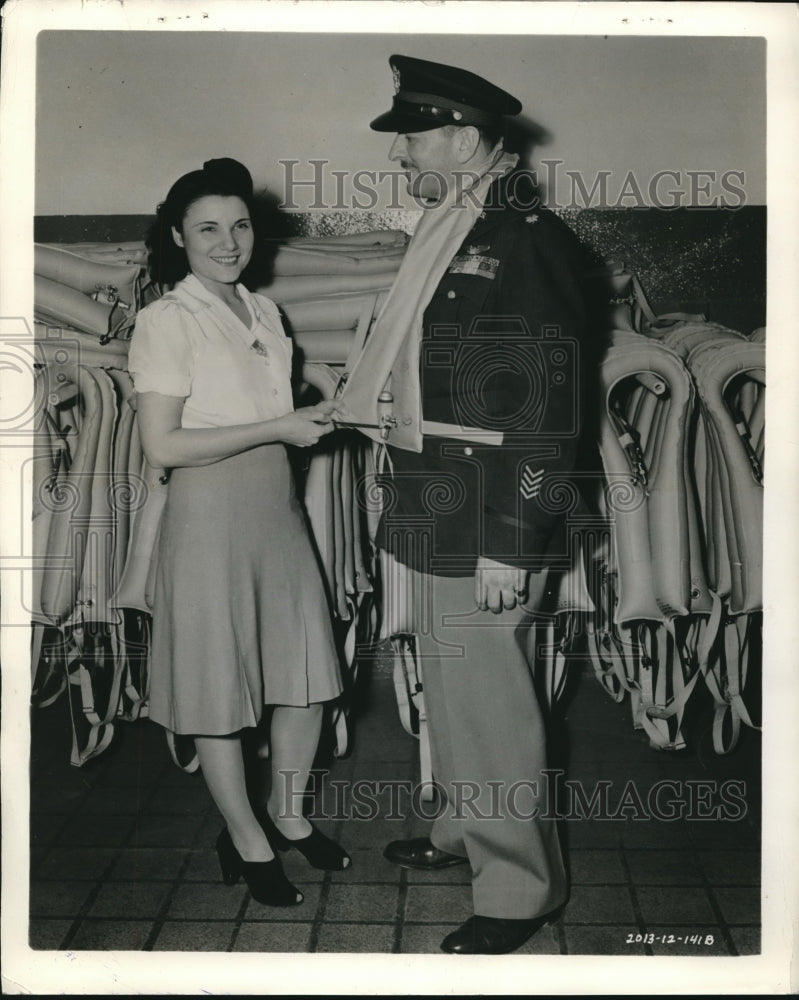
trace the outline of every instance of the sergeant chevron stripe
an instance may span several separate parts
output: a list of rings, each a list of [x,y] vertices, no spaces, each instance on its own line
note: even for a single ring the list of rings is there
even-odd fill
[[[529,466],[525,466],[522,472],[520,490],[521,495],[525,500],[529,500],[537,496],[540,490],[545,470],[543,468],[534,472]]]

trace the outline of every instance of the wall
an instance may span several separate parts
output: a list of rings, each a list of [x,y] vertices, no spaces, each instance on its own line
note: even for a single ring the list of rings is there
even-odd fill
[[[38,37],[35,239],[45,242],[140,239],[155,205],[175,177],[213,156],[231,155],[250,165],[257,185],[268,185],[278,200],[296,205],[290,228],[307,233],[374,228],[412,228],[415,216],[402,184],[374,180],[371,211],[353,207],[355,171],[386,171],[390,136],[371,132],[367,122],[389,107],[393,88],[387,57],[394,51],[468,67],[512,91],[524,102],[526,124],[542,133],[532,155],[546,198],[602,257],[623,260],[638,273],[657,311],[692,310],[747,332],[765,321],[765,41],[760,38],[436,35],[44,31]],[[294,160],[293,178],[318,183],[287,187],[288,168],[278,161]],[[344,172],[338,189],[332,171]],[[736,211],[706,207],[720,202]]]
[[[212,156],[231,155],[249,164],[257,182],[284,196],[287,171],[277,161],[296,159],[295,178],[308,180],[315,176],[309,160],[326,158],[325,195],[329,205],[337,193],[329,171],[385,170],[390,137],[369,131],[368,122],[389,106],[393,88],[387,57],[394,51],[468,67],[518,95],[532,121],[546,132],[545,141],[534,150],[534,162],[551,161],[545,177],[562,207],[574,207],[568,171],[578,172],[588,191],[602,171],[607,171],[607,198],[590,206],[617,205],[631,171],[646,206],[677,191],[682,205],[707,205],[715,198],[742,201],[724,190],[721,179],[729,170],[743,173],[729,182],[743,188],[746,204],[765,204],[765,40],[757,38],[582,37],[578,36],[231,33],[84,31],[43,31],[37,39],[36,214],[149,214],[174,178]],[[652,180],[663,170],[677,171],[679,180],[666,177],[656,192],[650,189]],[[315,192],[303,187],[294,202],[308,209]],[[687,171],[714,171],[715,180],[690,179]],[[635,189],[620,207],[641,207]],[[393,193],[385,183],[378,208],[386,207]]]

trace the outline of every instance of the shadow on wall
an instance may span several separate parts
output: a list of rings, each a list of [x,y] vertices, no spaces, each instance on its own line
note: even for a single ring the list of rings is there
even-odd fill
[[[552,142],[553,135],[542,125],[525,115],[520,115],[515,119],[509,122],[507,128],[505,136],[505,147],[509,152],[518,154],[520,159],[519,166],[525,169],[534,170],[535,154],[538,147],[547,145]]]
[[[254,290],[271,284],[274,278],[274,264],[279,249],[291,237],[304,235],[300,216],[289,213],[282,209],[277,195],[270,191],[265,190],[256,193],[254,200],[254,227],[259,236],[252,259],[242,278],[247,287]]]

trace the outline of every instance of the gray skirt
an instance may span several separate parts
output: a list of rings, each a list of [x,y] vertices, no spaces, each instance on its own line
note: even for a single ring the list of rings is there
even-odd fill
[[[276,444],[259,447],[205,467],[173,469],[160,531],[154,600],[149,717],[177,734],[224,735],[258,724],[265,704],[302,706],[335,698],[342,689],[329,605],[284,446]]]

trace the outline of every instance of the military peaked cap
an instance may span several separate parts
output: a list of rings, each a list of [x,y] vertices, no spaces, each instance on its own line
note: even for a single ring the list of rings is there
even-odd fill
[[[495,125],[505,116],[518,115],[522,109],[520,101],[507,92],[469,71],[447,65],[400,55],[392,55],[389,60],[394,75],[395,93],[392,108],[372,121],[369,126],[375,131],[400,133],[425,131],[452,124],[483,126]]]

